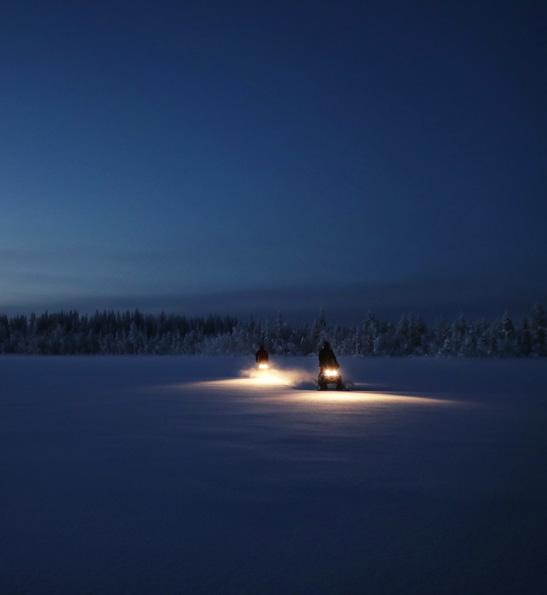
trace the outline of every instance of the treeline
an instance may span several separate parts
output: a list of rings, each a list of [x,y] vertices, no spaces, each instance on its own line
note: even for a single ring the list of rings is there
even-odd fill
[[[428,325],[417,316],[403,315],[397,324],[369,315],[360,323],[353,326],[330,325],[322,314],[310,324],[289,324],[280,315],[272,320],[241,320],[227,316],[189,317],[162,313],[158,315],[144,314],[138,311],[120,313],[108,311],[87,315],[74,311],[12,316],[0,315],[0,354],[243,354],[252,353],[263,340],[272,354],[305,355],[316,352],[321,341],[328,338],[339,355],[390,356],[464,356],[472,357],[547,356],[547,316],[543,307],[539,304],[523,319],[515,321],[507,314],[493,321],[468,321],[462,315],[453,321],[441,321]]]

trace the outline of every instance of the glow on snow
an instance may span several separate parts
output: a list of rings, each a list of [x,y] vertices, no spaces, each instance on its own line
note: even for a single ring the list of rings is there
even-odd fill
[[[302,370],[285,370],[277,369],[259,370],[253,368],[242,371],[242,377],[192,383],[195,387],[212,388],[229,392],[233,390],[254,392],[258,389],[266,389],[266,394],[262,391],[256,393],[258,398],[263,399],[268,396],[274,396],[277,401],[301,403],[328,404],[376,404],[380,403],[396,405],[410,404],[419,405],[455,405],[455,401],[447,401],[427,396],[394,393],[376,392],[372,390],[358,390],[342,391],[330,390],[320,391],[316,390],[314,376]],[[268,389],[282,388],[293,389],[283,394],[277,390],[269,395]],[[303,382],[308,390],[301,390]]]

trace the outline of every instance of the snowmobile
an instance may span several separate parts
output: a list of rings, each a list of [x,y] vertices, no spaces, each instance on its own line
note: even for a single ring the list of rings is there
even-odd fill
[[[262,344],[256,354],[255,359],[258,370],[267,370],[270,368],[269,359],[269,355],[264,345]]]
[[[337,390],[345,390],[345,387],[342,376],[339,366],[338,367],[332,366],[326,366],[320,368],[318,379],[318,386],[319,390],[327,390],[329,387],[329,385],[334,385]]]

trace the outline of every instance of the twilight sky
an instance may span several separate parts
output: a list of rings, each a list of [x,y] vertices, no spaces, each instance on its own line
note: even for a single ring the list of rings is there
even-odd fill
[[[547,297],[547,3],[529,1],[499,2],[78,2],[16,0],[0,4],[0,309],[139,307],[143,309],[246,311],[334,308],[341,312],[389,311],[498,313],[500,307],[518,310]]]

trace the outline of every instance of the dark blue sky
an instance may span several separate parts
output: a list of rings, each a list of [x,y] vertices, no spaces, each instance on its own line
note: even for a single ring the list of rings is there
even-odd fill
[[[234,310],[330,308],[366,312],[369,308],[424,311],[516,309],[547,296],[547,114],[547,4],[539,2],[333,2],[329,3],[197,2],[13,2],[0,5],[0,308],[121,307]]]

